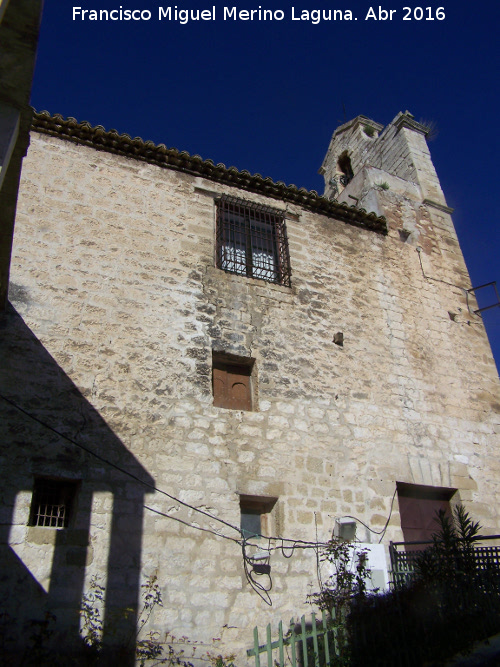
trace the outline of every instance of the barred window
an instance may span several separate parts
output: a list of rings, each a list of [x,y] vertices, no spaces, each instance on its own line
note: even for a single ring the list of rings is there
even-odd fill
[[[217,267],[228,272],[264,280],[268,282],[289,286],[291,274],[284,213],[276,209],[228,196],[224,196],[216,200],[217,212]]]
[[[34,485],[30,514],[29,525],[36,526],[59,528],[67,528],[74,503],[78,482],[65,480],[40,479],[36,479]]]

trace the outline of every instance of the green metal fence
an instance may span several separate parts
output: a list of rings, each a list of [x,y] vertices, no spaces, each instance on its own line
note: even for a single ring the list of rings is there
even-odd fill
[[[254,627],[254,646],[246,652],[249,657],[255,656],[255,667],[261,667],[261,654],[265,654],[264,663],[267,659],[267,667],[283,667],[291,665],[291,667],[330,667],[338,663],[339,654],[335,624],[329,616],[323,610],[321,619],[317,619],[313,612],[309,621],[303,615],[298,623],[292,617],[288,630],[284,634],[282,620],[278,627],[278,638],[273,641],[272,636],[271,624],[267,624],[265,644],[260,644],[258,628]]]
[[[392,580],[391,582],[393,589],[407,585],[414,577],[415,569],[415,564],[422,555],[425,549],[433,545],[432,541],[424,542],[391,542],[389,548],[391,563]],[[495,566],[500,569],[500,545],[491,546],[477,545],[473,548],[474,559],[478,571],[486,569]],[[478,536],[473,542],[481,542],[491,540],[500,541],[500,535],[493,535],[489,536]]]

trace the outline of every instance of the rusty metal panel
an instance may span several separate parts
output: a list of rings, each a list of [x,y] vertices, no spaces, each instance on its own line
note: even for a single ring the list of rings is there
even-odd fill
[[[213,369],[213,386],[214,406],[237,410],[252,410],[250,367],[241,365],[225,364],[221,362],[214,362]]]

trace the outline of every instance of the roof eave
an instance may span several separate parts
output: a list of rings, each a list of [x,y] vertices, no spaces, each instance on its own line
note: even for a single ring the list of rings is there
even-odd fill
[[[172,169],[259,194],[278,200],[291,203],[309,211],[342,221],[348,224],[367,229],[382,234],[387,234],[387,226],[385,218],[358,208],[326,199],[314,191],[310,191],[267,178],[220,164],[215,165],[212,160],[204,160],[198,155],[192,156],[187,152],[167,147],[163,144],[157,145],[150,141],[144,141],[140,137],[132,138],[126,134],[120,134],[115,130],[106,131],[102,126],[93,126],[86,121],[80,122],[73,118],[65,118],[58,114],[52,115],[45,111],[34,112],[32,128],[36,132],[53,136],[95,149],[143,161],[164,168]]]

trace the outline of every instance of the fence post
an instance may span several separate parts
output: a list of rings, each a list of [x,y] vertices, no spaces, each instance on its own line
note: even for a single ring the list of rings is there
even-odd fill
[[[258,629],[257,625],[254,629],[254,643],[255,661],[255,665],[256,667],[260,667],[260,663],[259,644]]]
[[[284,667],[284,653],[283,634],[282,621],[280,621],[279,624],[278,628],[279,636],[279,665],[280,667]]]
[[[296,667],[296,657],[295,634],[295,623],[293,617],[292,617],[290,621],[290,630],[289,628],[290,636],[291,647],[292,663],[292,667]]]
[[[324,609],[322,612],[322,629],[324,640],[325,661],[326,667],[330,667],[331,662],[330,658],[329,635],[327,619],[326,612]]]
[[[267,626],[266,646],[267,656],[268,667],[273,667],[272,652],[272,643],[271,630],[271,626],[270,622]]]
[[[314,659],[315,667],[320,667],[319,662],[319,650],[317,630],[315,613],[313,612],[311,616],[312,618],[312,633],[314,653]]]
[[[336,656],[340,655],[339,641],[338,636],[338,627],[337,614],[335,608],[332,608],[331,613],[332,623],[333,645],[334,651]]]
[[[334,658],[339,655],[336,643],[336,633],[338,629],[330,620],[329,614],[323,609],[321,619],[317,619],[315,611],[311,613],[311,625],[310,630],[305,615],[301,616],[300,621],[295,621],[293,616],[290,620],[288,635],[284,637],[282,620],[278,625],[278,635],[277,640],[273,642],[271,622],[266,627],[266,642],[259,646],[258,626],[254,628],[254,647],[246,653],[255,655],[255,667],[261,667],[260,654],[265,652],[267,656],[267,667],[285,667],[285,645],[290,645],[291,661],[291,667],[297,667],[300,662],[300,667],[331,667]],[[302,642],[302,656],[297,651],[296,642]],[[273,652],[277,648],[279,652],[279,658],[273,659]],[[333,609],[331,617],[335,617]]]
[[[301,618],[301,632],[302,650],[304,662],[302,667],[308,667],[307,644],[306,627],[305,618],[304,614]]]

